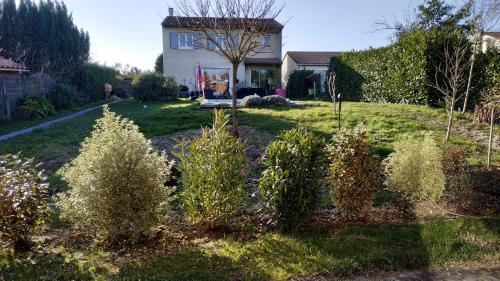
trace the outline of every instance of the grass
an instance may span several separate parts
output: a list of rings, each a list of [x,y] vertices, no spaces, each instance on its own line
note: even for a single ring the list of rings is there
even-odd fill
[[[415,114],[431,118],[446,119],[446,114],[443,110],[430,108],[423,106],[387,104],[352,103],[344,103],[342,113],[342,127],[353,127],[362,122],[366,128],[372,141],[376,144],[376,150],[380,155],[385,156],[391,152],[393,143],[405,135],[413,137],[420,137],[426,132],[431,132],[441,141],[444,137],[444,129],[436,125],[429,124],[414,118]],[[101,111],[97,110],[84,116],[65,122],[57,124],[49,128],[15,138],[1,144],[0,153],[15,153],[22,151],[26,157],[33,157],[45,163],[46,168],[53,171],[77,153],[80,143],[89,134],[96,119],[101,116]],[[112,110],[135,121],[139,126],[141,131],[148,137],[163,135],[194,128],[210,125],[212,118],[212,114],[210,110],[199,109],[196,102],[178,100],[173,102],[154,102],[148,103],[146,109],[136,101],[124,101],[120,103],[111,105]],[[332,134],[337,131],[337,119],[333,116],[329,102],[315,102],[313,106],[305,108],[240,109],[240,124],[250,126],[259,130],[277,134],[283,130],[292,128],[296,126],[304,126],[326,138],[331,138]],[[486,147],[475,143],[467,137],[453,135],[451,142],[466,147],[471,153],[471,162],[485,162]],[[493,157],[493,163],[500,163],[500,153],[495,151]]]
[[[282,280],[328,273],[347,274],[370,270],[401,270],[428,267],[433,267],[475,261],[494,261],[500,259],[500,219],[457,219],[453,220],[440,220],[409,224],[356,226],[341,230],[332,230],[326,229],[294,236],[268,233],[256,240],[243,242],[234,240],[230,237],[208,242],[181,252],[153,254],[119,264],[112,261],[111,253],[104,251],[90,251],[83,249],[59,249],[59,255],[48,256],[32,259],[15,258],[4,252],[0,257],[0,280],[192,280]]]

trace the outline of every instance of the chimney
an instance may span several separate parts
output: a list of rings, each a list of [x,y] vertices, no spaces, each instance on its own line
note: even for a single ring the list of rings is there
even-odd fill
[[[169,16],[173,17],[174,15],[174,8],[170,8],[169,6]]]

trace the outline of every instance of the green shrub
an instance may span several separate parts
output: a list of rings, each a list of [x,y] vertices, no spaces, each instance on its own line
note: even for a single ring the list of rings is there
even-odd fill
[[[280,96],[276,95],[269,95],[271,96],[267,96],[263,97],[263,105],[268,106],[274,107],[275,106],[284,106],[288,105],[288,103],[286,99]]]
[[[33,118],[42,118],[47,117],[55,113],[54,107],[46,98],[42,97],[29,97],[21,100],[18,105],[16,115],[20,116],[24,119]]]
[[[310,133],[303,129],[295,129],[284,132],[278,140],[270,144],[266,152],[265,161],[266,168],[259,183],[260,196],[265,208],[271,215],[275,224],[280,230],[285,231],[295,230],[301,222],[307,218],[316,205],[323,182],[325,160],[324,147],[324,142]]]
[[[37,228],[43,224],[47,209],[45,199],[47,195],[47,187],[46,180],[42,172],[33,163],[33,159],[22,159],[17,155],[2,155],[0,158],[0,234],[15,242],[14,244],[17,249],[27,249],[30,245],[30,237]]]
[[[52,89],[49,94],[49,99],[51,103],[55,108],[57,110],[66,109],[70,109],[76,106],[80,103],[79,96],[78,92],[77,92],[76,88],[68,84],[60,82],[57,82]]]
[[[409,138],[399,141],[395,145],[395,152],[390,155],[385,161],[386,183],[389,189],[396,194],[405,208],[410,207],[416,203],[424,201],[436,201],[442,196],[445,186],[445,178],[442,165],[442,152],[432,137],[428,135],[422,140],[413,138]]]
[[[108,83],[109,84],[114,85],[119,79],[119,72],[111,67],[105,66],[95,63],[87,63],[80,67],[72,79],[73,83],[78,91],[85,100],[84,102],[92,102],[105,99],[104,88],[104,84]]]
[[[308,96],[308,89],[312,87],[313,83],[313,78],[314,70],[294,70],[289,76],[289,77],[286,89],[288,98],[299,98]]]
[[[222,111],[215,110],[214,126],[210,129],[204,127],[202,135],[188,144],[182,144],[182,152],[176,155],[180,160],[181,184],[184,189],[182,195],[187,218],[193,223],[202,225],[208,228],[212,228],[216,226],[227,222],[238,210],[245,193],[243,173],[246,167],[246,158],[244,152],[244,145],[232,137],[226,128],[230,117]]]
[[[63,167],[60,173],[71,189],[67,195],[61,197],[61,204],[63,216],[69,219],[78,226],[83,227],[112,243],[116,242],[120,239],[137,238],[156,224],[167,209],[169,201],[171,188],[163,186],[170,176],[171,166],[163,155],[161,156],[152,149],[150,142],[139,131],[138,127],[130,121],[111,112],[105,107],[103,117],[98,120],[90,137],[83,142],[80,153],[70,164]]]
[[[147,73],[134,77],[132,84],[133,96],[140,100],[172,99],[177,97],[179,89],[174,77],[165,77],[157,73]]]
[[[343,218],[349,221],[364,220],[372,208],[375,194],[377,187],[378,165],[377,159],[372,152],[372,148],[368,141],[364,128],[360,126],[353,130],[342,129],[335,137],[332,144],[328,146],[328,150],[330,163],[328,170],[328,179],[331,189],[332,196],[338,210]]]
[[[246,108],[253,108],[263,106],[263,104],[264,100],[258,95],[254,94],[255,95],[250,95],[243,98],[240,105]]]

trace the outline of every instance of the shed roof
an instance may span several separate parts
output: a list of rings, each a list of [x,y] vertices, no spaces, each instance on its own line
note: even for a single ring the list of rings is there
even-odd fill
[[[311,51],[313,52],[305,51],[290,51],[286,53],[298,64],[301,65],[329,65],[330,63],[331,57],[338,56],[342,54],[342,52],[317,52]]]
[[[0,71],[3,72],[27,72],[28,70],[24,65],[16,63],[13,61],[0,56]]]

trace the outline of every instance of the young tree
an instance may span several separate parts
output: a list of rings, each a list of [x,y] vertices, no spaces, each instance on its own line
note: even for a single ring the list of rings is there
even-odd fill
[[[476,49],[480,46],[484,32],[494,28],[500,19],[500,0],[470,0],[472,8],[470,23],[469,23],[473,39],[473,50],[469,72],[468,79],[464,101],[462,112],[466,111],[468,104],[469,95],[473,76],[474,67],[478,50]]]
[[[490,129],[488,145],[487,168],[489,169],[491,166],[491,155],[493,143],[493,130],[495,122],[495,112],[500,106],[500,75],[496,80],[494,87],[487,93],[485,93],[484,100],[486,107],[490,108]]]
[[[336,105],[336,73],[334,72],[332,72],[328,74],[327,82],[329,94],[331,98],[333,105],[333,110],[335,116],[337,114]]]
[[[263,36],[281,31],[283,25],[277,23],[276,19],[285,6],[276,7],[275,0],[216,0],[210,1],[204,0],[178,2],[177,7],[180,15],[175,18],[189,29],[199,34],[193,43],[202,48],[214,52],[225,58],[231,64],[232,72],[232,92],[233,136],[238,138],[237,91],[237,68],[243,62],[245,58],[254,56],[260,53],[271,52],[270,48],[264,44]],[[202,42],[209,42],[205,46]]]
[[[469,63],[469,47],[464,41],[448,38],[445,43],[443,52],[435,67],[435,77],[434,82],[429,84],[429,86],[436,89],[441,95],[445,101],[448,114],[448,121],[446,137],[446,142],[449,142],[449,139],[452,126],[455,105],[464,95],[463,88],[464,90],[467,73],[466,67]]]

